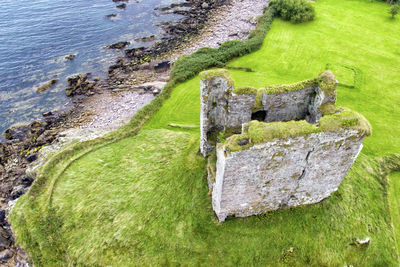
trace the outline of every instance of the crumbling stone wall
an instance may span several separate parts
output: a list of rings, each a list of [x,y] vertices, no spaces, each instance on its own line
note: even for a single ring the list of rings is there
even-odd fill
[[[210,165],[213,161],[216,168],[209,167],[209,176],[209,185],[212,190],[212,206],[219,220],[224,221],[228,216],[245,217],[285,207],[291,207],[319,202],[336,191],[361,150],[363,138],[371,134],[370,124],[363,116],[353,111],[335,106],[337,81],[331,72],[325,72],[316,78],[292,85],[281,85],[257,89],[249,87],[236,89],[228,72],[224,70],[214,70],[214,71],[202,73],[201,90],[201,152],[206,156],[215,152],[217,161],[209,160]],[[259,121],[252,121],[255,117]],[[217,138],[222,134],[222,139]]]
[[[200,87],[201,91],[201,152],[205,157],[214,149],[218,133],[225,131],[236,133],[240,132],[242,125],[252,120],[252,115],[261,112],[264,114],[262,120],[266,122],[298,120],[306,120],[312,123],[316,123],[321,118],[322,114],[318,107],[327,103],[336,103],[336,86],[337,82],[333,75],[330,71],[323,73],[315,79],[307,80],[297,84],[291,85],[282,85],[257,89],[249,87],[243,88],[235,88],[232,80],[227,70],[218,69],[201,73],[202,78]]]

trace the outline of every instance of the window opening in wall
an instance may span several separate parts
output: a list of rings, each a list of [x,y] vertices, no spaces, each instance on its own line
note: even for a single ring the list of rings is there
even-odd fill
[[[251,120],[255,120],[264,122],[266,117],[267,113],[265,110],[262,110],[252,113]]]

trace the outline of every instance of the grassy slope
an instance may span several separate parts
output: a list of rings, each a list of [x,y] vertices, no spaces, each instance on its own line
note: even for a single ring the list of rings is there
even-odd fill
[[[395,231],[395,235],[397,250],[400,251],[400,197],[399,199],[400,193],[400,172],[394,172],[389,176],[390,186],[389,196],[390,204],[390,208]]]
[[[168,128],[169,123],[199,125],[199,79],[195,78],[177,86],[169,99],[140,134],[102,148],[81,158],[70,166],[58,181],[47,181],[55,186],[53,190],[46,188],[36,200],[27,194],[20,200],[13,213],[12,220],[19,242],[26,247],[38,265],[57,266],[64,262],[79,264],[124,266],[143,263],[148,265],[181,263],[185,265],[238,265],[345,265],[394,265],[397,260],[386,202],[386,182],[377,173],[377,162],[371,159],[371,155],[380,155],[385,152],[396,152],[399,143],[386,144],[387,135],[399,133],[393,114],[399,95],[390,91],[398,80],[389,76],[400,56],[391,52],[398,39],[388,37],[383,51],[373,50],[389,57],[387,65],[372,56],[369,62],[345,62],[368,73],[367,65],[378,66],[390,78],[378,89],[366,86],[370,82],[385,81],[378,76],[366,77],[362,87],[355,89],[339,88],[339,99],[341,103],[365,114],[375,127],[375,136],[365,143],[368,156],[362,154],[336,194],[320,204],[241,219],[229,220],[222,224],[218,224],[212,211],[204,174],[204,159],[197,153],[199,135],[197,130],[183,131]],[[276,20],[261,51],[233,62],[232,64],[251,67],[263,73],[247,76],[240,72],[233,72],[239,84],[255,84],[259,86],[272,83],[287,82],[313,77],[326,66],[326,58],[314,52],[333,40],[325,37],[336,31],[328,25],[335,21],[343,32],[351,31],[362,36],[367,36],[377,23],[382,23],[387,8],[383,5],[341,0],[333,1],[321,0],[317,4],[318,21],[304,25],[293,25]],[[349,43],[341,37],[328,51],[337,51],[329,57],[328,63],[343,62],[340,58],[334,56],[348,47]],[[358,247],[351,244],[356,238],[371,237],[372,241],[368,247]],[[285,50],[293,45],[296,38],[301,40],[295,50]],[[383,21],[384,26],[398,27],[399,23]],[[339,11],[346,23],[337,22]],[[393,130],[387,133],[382,130],[389,125]],[[380,99],[381,91],[391,95]],[[361,52],[356,57],[367,61]],[[357,12],[357,16],[351,16],[347,13]],[[389,32],[398,32],[391,29],[385,28]],[[358,25],[361,16],[364,22]],[[320,25],[313,29],[313,23]]]

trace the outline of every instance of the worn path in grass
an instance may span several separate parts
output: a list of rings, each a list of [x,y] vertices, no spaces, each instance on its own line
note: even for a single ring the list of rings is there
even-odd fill
[[[319,204],[218,223],[212,210],[205,177],[205,160],[198,154],[199,138],[198,129],[187,130],[168,127],[170,123],[190,125],[199,125],[199,77],[176,86],[171,96],[138,135],[101,148],[82,157],[70,165],[58,180],[47,181],[55,186],[33,199],[27,194],[21,198],[13,213],[13,223],[18,240],[29,252],[37,265],[58,266],[63,264],[113,266],[176,264],[189,265],[239,265],[341,266],[345,265],[364,266],[396,266],[397,257],[386,195],[387,186],[386,178],[379,175],[379,163],[371,157],[400,151],[399,140],[395,139],[400,133],[397,117],[399,113],[399,80],[396,75],[400,65],[399,42],[400,22],[387,19],[387,5],[360,0],[320,0],[316,3],[317,21],[297,26],[277,19],[260,51],[233,61],[230,65],[250,67],[257,72],[251,73],[232,71],[237,85],[263,85],[296,81],[317,76],[329,64],[342,83],[338,90],[339,104],[363,113],[374,126],[374,135],[365,142],[365,148],[339,189],[333,196]],[[355,246],[355,240],[370,237],[372,241],[367,247]]]

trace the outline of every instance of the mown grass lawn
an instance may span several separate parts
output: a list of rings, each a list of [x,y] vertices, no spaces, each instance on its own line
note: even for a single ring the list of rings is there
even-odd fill
[[[173,265],[195,265],[346,266],[395,266],[399,262],[387,197],[388,184],[386,178],[381,176],[379,161],[374,157],[400,152],[399,127],[400,80],[398,76],[400,65],[400,20],[390,20],[386,5],[365,0],[318,0],[315,5],[317,13],[316,21],[296,26],[276,18],[261,50],[233,61],[228,65],[250,67],[256,72],[231,71],[237,85],[253,85],[261,87],[269,84],[293,82],[314,77],[328,66],[336,73],[341,84],[338,90],[339,104],[363,113],[374,127],[373,136],[366,140],[363,152],[336,193],[328,199],[318,204],[218,223],[213,213],[205,176],[205,161],[198,152],[199,142],[199,129],[185,130],[168,127],[170,123],[199,125],[200,102],[198,77],[178,85],[170,97],[139,134],[100,148],[76,159],[59,175],[49,175],[39,194],[28,193],[19,200],[12,214],[12,221],[18,241],[28,252],[37,266],[85,265],[92,266]],[[369,246],[357,246],[355,240],[371,237]],[[391,199],[396,199],[396,191],[392,190]]]

